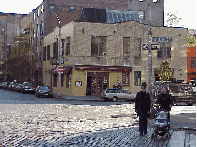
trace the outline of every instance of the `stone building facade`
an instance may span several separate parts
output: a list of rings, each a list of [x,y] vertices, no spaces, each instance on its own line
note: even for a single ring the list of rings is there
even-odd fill
[[[148,43],[147,26],[141,23],[133,21],[125,22],[112,24],[102,23],[78,22],[72,22],[62,27],[61,37],[62,35],[62,56],[64,59],[64,72],[61,77],[61,93],[65,95],[71,95],[75,96],[80,95],[100,95],[101,91],[106,88],[112,88],[115,83],[120,83],[124,89],[129,89],[130,91],[135,93],[141,89],[141,82],[148,82],[148,53],[146,45]],[[163,60],[169,59],[171,66],[174,70],[171,79],[187,81],[187,36],[188,30],[183,28],[152,27],[152,47],[153,81],[154,83],[157,79],[157,74],[154,69],[159,67]],[[57,65],[53,57],[60,51],[56,48],[57,40],[53,38],[58,35],[59,31],[58,26],[53,32],[45,36],[44,41],[44,50],[43,73],[45,73],[43,77],[45,84],[53,87],[55,94],[58,90],[58,80]],[[183,69],[180,71],[177,69],[179,68]]]

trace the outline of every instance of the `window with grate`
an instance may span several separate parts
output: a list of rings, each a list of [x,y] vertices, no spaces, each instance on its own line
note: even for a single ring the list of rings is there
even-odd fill
[[[129,56],[130,50],[130,37],[123,37],[123,52],[124,56]]]
[[[191,57],[191,61],[190,66],[192,68],[196,68],[196,57]]]
[[[50,60],[50,45],[48,45],[47,48],[47,60]]]
[[[53,87],[57,87],[57,74],[53,74]]]
[[[141,71],[134,71],[134,86],[141,86]]]
[[[130,82],[128,81],[130,81],[129,74],[130,76],[129,71],[124,71],[126,72],[122,72],[122,85],[123,87],[130,86]]]
[[[44,50],[43,61],[46,61],[46,47],[45,45]]]
[[[102,56],[104,55],[105,57],[106,53],[106,37],[104,36],[92,36],[91,41],[91,55],[94,56],[98,56],[96,55]]]

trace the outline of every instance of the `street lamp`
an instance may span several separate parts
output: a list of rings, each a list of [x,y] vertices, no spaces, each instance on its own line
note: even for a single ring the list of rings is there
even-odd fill
[[[153,106],[152,108],[153,103],[152,88],[152,55],[151,51],[152,47],[151,45],[152,39],[151,24],[151,4],[150,0],[148,1],[149,5],[148,3],[149,8],[149,12],[150,16],[148,23],[148,64],[149,78],[148,83],[150,95],[151,101],[151,113],[150,115],[152,115],[149,117],[153,118]]]
[[[49,10],[45,10],[45,11],[49,11],[53,13],[56,17],[58,21],[59,25],[59,66],[61,66],[61,52],[62,54],[61,49],[61,23],[58,15],[51,10],[54,10],[53,6],[52,9],[50,6]],[[59,72],[59,87],[58,96],[61,96],[61,91],[60,93],[61,85],[61,72]]]

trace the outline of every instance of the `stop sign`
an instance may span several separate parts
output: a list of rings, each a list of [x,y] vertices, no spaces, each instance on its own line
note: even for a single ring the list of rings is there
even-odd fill
[[[58,69],[58,73],[63,73],[63,66],[59,66]]]

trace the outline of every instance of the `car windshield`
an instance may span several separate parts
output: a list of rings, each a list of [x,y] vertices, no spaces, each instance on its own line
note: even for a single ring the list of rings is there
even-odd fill
[[[26,83],[23,85],[28,86],[32,86],[32,83]]]
[[[48,90],[49,88],[45,86],[43,86],[39,88],[41,89],[39,90]]]

